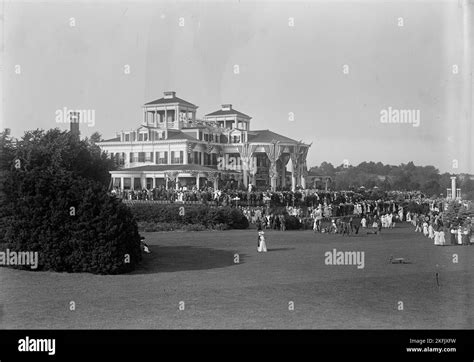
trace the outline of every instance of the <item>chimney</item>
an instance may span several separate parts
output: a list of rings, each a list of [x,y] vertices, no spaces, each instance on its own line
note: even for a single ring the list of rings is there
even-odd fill
[[[79,140],[80,138],[80,131],[79,126],[81,113],[76,111],[70,111],[69,113],[70,127],[70,132],[75,138]]]
[[[232,110],[232,104],[222,104],[222,106],[221,110],[224,111],[228,111]]]
[[[164,93],[164,98],[167,99],[171,99],[175,97],[176,96],[176,92],[172,91],[167,91],[165,92]]]

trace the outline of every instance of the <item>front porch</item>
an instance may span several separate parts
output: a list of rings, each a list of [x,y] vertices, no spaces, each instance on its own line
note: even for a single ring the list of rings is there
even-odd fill
[[[206,185],[211,186],[215,189],[218,189],[218,184],[219,172],[215,169],[203,166],[189,164],[191,165],[151,165],[113,171],[110,172],[111,176],[111,185],[113,189],[117,189],[121,191],[136,191],[145,189],[150,190],[157,188],[173,189],[177,190],[181,188],[190,190],[194,188],[199,189]]]

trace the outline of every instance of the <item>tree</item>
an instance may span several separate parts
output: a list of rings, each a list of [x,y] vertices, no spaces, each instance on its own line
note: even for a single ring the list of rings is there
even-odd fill
[[[14,146],[4,169],[5,202],[0,205],[0,212],[6,225],[4,239],[9,249],[17,251],[29,250],[39,252],[39,270],[104,273],[118,273],[133,270],[141,260],[140,238],[135,220],[130,211],[121,201],[107,193],[109,159],[105,160],[102,154],[86,141],[79,141],[67,132],[55,129],[46,132],[38,130],[25,133],[24,137]],[[11,167],[14,163],[20,167]]]

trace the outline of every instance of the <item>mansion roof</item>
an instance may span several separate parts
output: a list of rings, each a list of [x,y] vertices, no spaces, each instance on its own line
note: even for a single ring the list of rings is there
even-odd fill
[[[197,108],[197,106],[178,97],[175,96],[167,98],[163,97],[159,99],[146,103],[145,106],[152,105],[162,105],[166,104],[177,103],[181,105]]]
[[[256,130],[254,131],[248,131],[248,141],[251,143],[271,143],[273,140],[283,142],[293,143],[297,143],[298,142],[294,140],[276,133],[269,130]]]
[[[297,141],[269,130],[255,130],[253,131],[248,131],[248,143],[272,143],[275,141],[285,143],[290,143],[294,144],[299,142]],[[154,141],[158,143],[162,142],[166,143],[166,141],[171,140],[182,140],[199,141],[197,138],[187,133],[180,130],[172,129],[168,129],[168,138]],[[120,137],[113,138],[101,141],[102,142],[120,142]],[[122,143],[131,143],[129,141]],[[205,140],[200,142],[206,142]],[[224,145],[228,143],[223,143]]]
[[[250,119],[251,117],[245,114],[234,109],[231,109],[227,110],[219,110],[205,115],[206,117],[215,116],[221,116],[234,115],[238,115]]]

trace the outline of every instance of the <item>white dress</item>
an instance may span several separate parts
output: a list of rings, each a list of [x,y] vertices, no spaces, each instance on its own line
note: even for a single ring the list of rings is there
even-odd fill
[[[429,236],[427,236],[431,239],[435,238],[434,237],[434,229],[432,225],[430,224],[428,228]]]
[[[265,238],[263,234],[261,235],[259,235],[259,244],[257,250],[259,252],[267,252],[266,244],[265,242]]]
[[[441,245],[440,240],[440,233],[439,231],[435,231],[434,234],[434,245]]]
[[[444,231],[440,231],[439,234],[439,245],[446,245],[445,235]]]
[[[428,225],[425,221],[423,224],[423,234],[426,236],[428,236],[429,232],[428,231]]]
[[[462,245],[462,233],[461,229],[458,229],[457,234],[457,243],[460,245]]]

